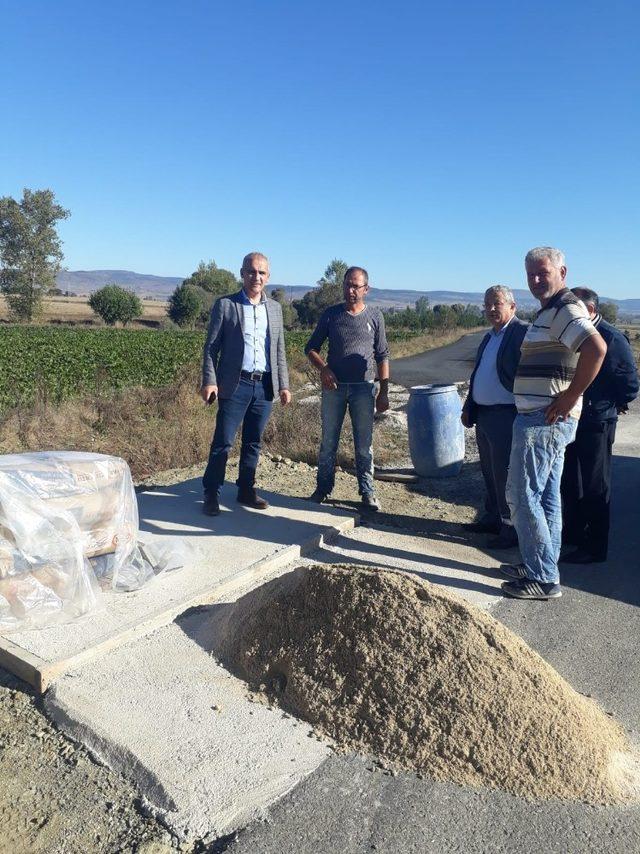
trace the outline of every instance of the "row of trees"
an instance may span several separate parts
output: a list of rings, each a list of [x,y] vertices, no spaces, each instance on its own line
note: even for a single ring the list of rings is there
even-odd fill
[[[458,303],[450,305],[444,304],[437,304],[431,307],[427,297],[420,297],[416,302],[414,308],[396,309],[391,309],[385,312],[385,321],[387,326],[391,328],[402,328],[420,331],[427,331],[431,329],[447,330],[457,328],[470,328],[485,325],[486,321],[481,308],[477,306]]]
[[[0,290],[5,294],[12,318],[30,323],[38,314],[43,295],[55,289],[55,280],[63,256],[56,224],[69,217],[70,212],[57,203],[52,190],[24,190],[22,199],[18,201],[9,196],[0,198]],[[196,271],[176,288],[169,300],[168,315],[177,324],[184,327],[206,325],[215,298],[240,288],[240,282],[232,272],[220,267],[213,261],[200,263]],[[342,283],[348,264],[340,259],[333,259],[315,287],[298,300],[287,302],[283,288],[274,288],[270,295],[281,303],[285,328],[308,327],[314,325],[325,308],[342,300]],[[430,306],[427,297],[420,297],[413,308],[386,311],[387,325],[422,330],[437,328],[472,327],[483,323],[482,311],[476,306],[459,304]],[[89,301],[90,306],[107,324],[126,323],[142,315],[142,304],[134,293],[114,284],[106,286],[92,295]],[[601,304],[601,311],[606,320],[616,322],[618,308],[614,303]]]
[[[216,298],[239,288],[242,283],[229,271],[218,267],[214,261],[200,263],[196,271],[175,289],[169,300],[168,315],[172,321],[181,326],[190,328],[207,323],[212,305]],[[288,301],[283,287],[271,289],[270,296],[281,304],[285,328],[292,329],[301,326],[312,326],[326,307],[341,301],[342,297],[342,284],[348,265],[340,259],[334,259],[327,267],[316,287],[298,300]]]

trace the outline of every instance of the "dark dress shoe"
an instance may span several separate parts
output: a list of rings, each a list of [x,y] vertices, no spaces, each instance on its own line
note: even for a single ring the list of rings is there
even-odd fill
[[[203,513],[209,516],[216,516],[220,514],[220,508],[217,495],[216,494],[204,492]]]
[[[269,505],[267,501],[259,496],[257,494],[255,489],[242,489],[238,491],[237,501],[246,506],[262,510],[267,509]]]
[[[497,523],[493,523],[480,521],[479,522],[467,523],[463,523],[463,528],[468,531],[473,533],[500,534],[501,525]]]
[[[579,564],[583,565],[595,563],[602,563],[606,561],[606,557],[600,557],[578,549],[561,558],[562,562],[574,564]]]
[[[489,538],[486,544],[488,548],[496,550],[512,548],[518,546],[518,538],[514,531],[513,535],[509,535],[501,534],[496,537]]]

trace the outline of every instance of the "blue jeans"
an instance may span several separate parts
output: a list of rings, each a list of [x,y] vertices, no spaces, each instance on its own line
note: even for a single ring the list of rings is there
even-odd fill
[[[575,438],[578,420],[570,417],[554,424],[545,424],[545,410],[537,410],[531,413],[518,414],[514,422],[506,494],[528,578],[543,583],[555,583],[559,582],[558,562],[561,545],[562,520],[560,488],[565,449]]]
[[[376,389],[373,382],[362,382],[358,383],[339,383],[336,390],[322,390],[321,414],[322,418],[322,437],[318,461],[317,490],[327,496],[332,492],[335,481],[335,466],[340,435],[345,415],[348,407],[353,430],[356,472],[360,495],[372,494],[374,490],[373,481],[373,426]]]
[[[270,375],[265,375],[262,380],[254,381],[241,378],[232,398],[219,399],[216,425],[208,462],[203,478],[204,491],[218,495],[224,481],[228,455],[234,443],[238,429],[242,423],[242,440],[237,485],[241,490],[254,487],[256,469],[258,465],[262,434],[272,408],[273,393]]]

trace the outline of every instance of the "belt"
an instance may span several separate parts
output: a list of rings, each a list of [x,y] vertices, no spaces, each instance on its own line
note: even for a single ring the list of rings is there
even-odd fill
[[[261,381],[264,376],[269,376],[271,372],[264,372],[256,371],[252,372],[243,370],[242,369],[240,374],[241,378],[256,382]]]

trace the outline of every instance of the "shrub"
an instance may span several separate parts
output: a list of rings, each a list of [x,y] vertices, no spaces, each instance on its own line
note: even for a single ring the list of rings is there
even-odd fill
[[[141,301],[133,292],[112,283],[93,293],[89,300],[89,304],[93,311],[102,318],[107,325],[115,325],[116,322],[120,322],[124,325],[142,314],[143,310]]]
[[[200,316],[203,308],[203,299],[195,288],[183,283],[176,288],[169,299],[169,306],[167,310],[167,314],[172,321],[182,327],[192,327]]]

